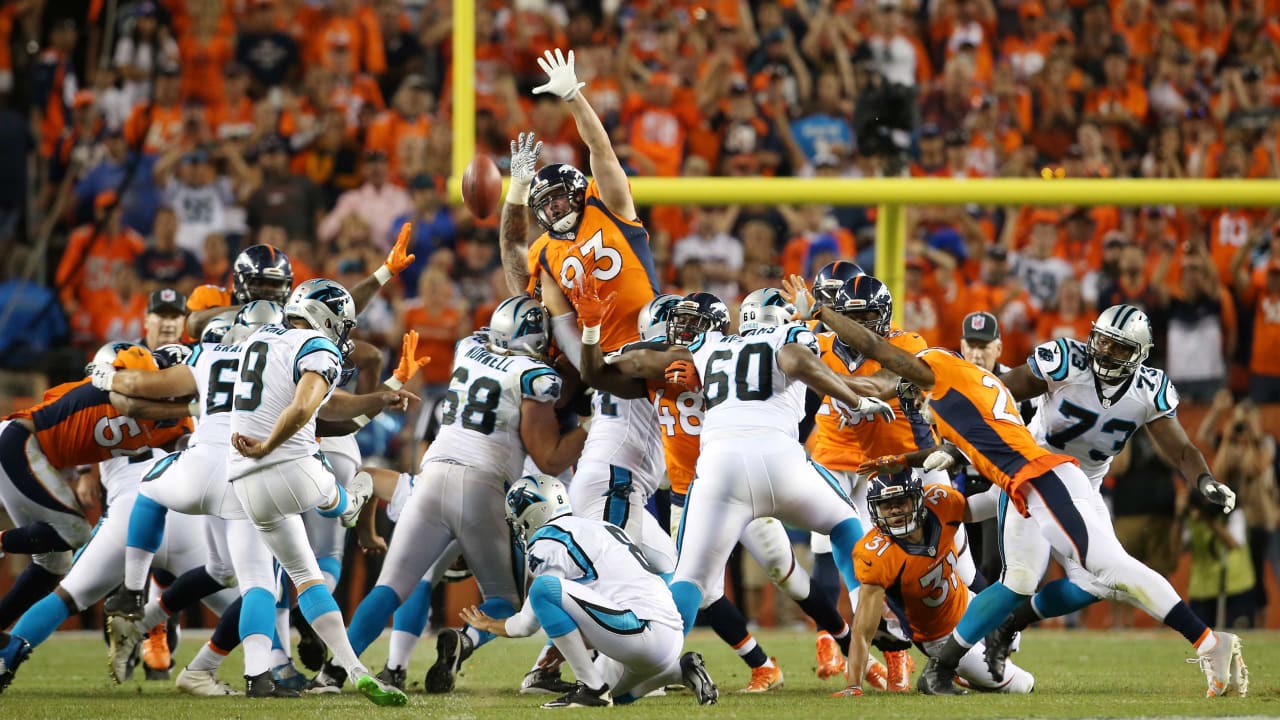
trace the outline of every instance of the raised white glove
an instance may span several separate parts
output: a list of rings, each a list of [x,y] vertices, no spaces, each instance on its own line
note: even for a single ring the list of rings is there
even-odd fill
[[[533,89],[533,93],[553,93],[567,101],[578,95],[579,91],[586,83],[578,81],[575,70],[575,59],[573,50],[568,51],[567,61],[561,50],[557,48],[554,53],[550,50],[544,52],[544,58],[538,58],[537,61],[542,70],[548,74],[548,82]]]
[[[813,297],[807,290],[800,290],[795,293],[793,304],[796,308],[799,319],[806,322],[812,319],[813,310],[814,308]]]
[[[1236,504],[1236,493],[1224,484],[1217,481],[1210,475],[1204,474],[1198,478],[1198,487],[1201,493],[1211,502],[1222,507],[1224,514],[1229,513],[1233,510]]]
[[[940,470],[948,470],[954,465],[955,460],[951,454],[943,450],[936,450],[929,455],[925,459],[922,467],[927,471]]]
[[[109,392],[112,390],[113,378],[117,371],[112,365],[103,363],[92,363],[86,369],[90,375],[92,385],[96,388]]]
[[[531,132],[519,134],[518,138],[511,142],[510,181],[506,202],[515,205],[527,205],[529,188],[537,172],[537,161],[544,145],[540,140],[535,143],[535,134]]]
[[[857,408],[858,412],[865,417],[873,417],[882,419],[886,422],[892,422],[896,416],[894,411],[890,405],[886,402],[877,398],[863,396]]]

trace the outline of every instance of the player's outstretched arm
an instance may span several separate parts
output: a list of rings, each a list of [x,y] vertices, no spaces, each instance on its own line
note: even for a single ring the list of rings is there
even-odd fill
[[[884,604],[885,588],[864,582],[859,588],[859,600],[851,628],[851,641],[849,657],[846,670],[846,681],[848,685],[844,693],[847,697],[862,695],[861,688],[862,679],[869,657],[870,643],[877,629]]]
[[[580,457],[586,437],[586,430],[579,426],[561,435],[553,403],[524,399],[521,406],[520,432],[522,441],[530,457],[543,473],[558,475],[570,467]]]
[[[1167,416],[1149,422],[1146,426],[1157,451],[1167,462],[1173,465],[1187,478],[1196,478],[1196,487],[1210,501],[1223,507],[1225,512],[1229,512],[1235,507],[1236,497],[1235,492],[1214,478],[1200,450],[1191,442],[1184,429],[1175,417]]]
[[[357,314],[363,311],[382,288],[394,277],[403,271],[415,261],[416,256],[409,252],[413,233],[412,223],[405,223],[400,229],[397,239],[387,257],[386,261],[369,276],[354,287],[349,289],[355,304]]]
[[[582,141],[587,145],[590,155],[590,168],[599,189],[602,201],[611,212],[625,220],[635,220],[637,216],[626,175],[614,151],[607,133],[598,115],[581,92],[585,84],[577,80],[574,54],[571,49],[566,57],[558,47],[554,51],[549,50],[537,61],[548,77],[548,82],[533,89],[535,93],[554,93],[566,101]]]
[[[623,399],[635,399],[645,397],[647,393],[643,380],[627,377],[615,367],[606,364],[604,356],[598,344],[583,343],[581,359],[582,365],[580,369],[582,380],[592,387],[609,393]]]
[[[193,395],[197,393],[196,382],[189,366],[177,365],[157,371],[131,370],[116,370],[107,366],[103,367],[95,366],[93,384],[97,387],[128,397],[156,400],[165,400]]]
[[[827,306],[822,306],[815,313],[819,320],[838,335],[842,341],[872,359],[877,361],[886,369],[904,378],[924,390],[928,390],[933,387],[935,380],[933,372],[928,365],[914,355],[891,344],[879,335],[852,321]]]
[[[527,291],[532,271],[528,256],[528,213],[527,208],[529,191],[537,170],[537,162],[543,146],[542,141],[537,141],[532,131],[520,134],[511,144],[510,182],[505,202],[502,207],[499,232],[500,254],[509,290],[512,294],[519,294]]]
[[[684,347],[672,347],[664,350],[648,349],[629,350],[609,357],[604,361],[625,376],[634,378],[655,379],[664,378],[667,369],[673,362],[684,361],[692,363],[694,356]]]
[[[194,403],[178,402],[170,402],[125,396],[112,391],[109,396],[113,407],[120,413],[125,416],[137,419],[154,420],[174,420],[193,416],[199,412],[199,407],[193,407]]]
[[[798,344],[783,345],[776,355],[778,366],[787,375],[800,381],[816,392],[829,396],[835,400],[837,410],[846,415],[854,412],[883,417],[887,421],[893,421],[894,413],[887,403],[872,397],[858,395],[848,387],[844,379],[825,365],[814,352]]]
[[[1020,402],[1034,398],[1049,392],[1047,384],[1042,378],[1036,377],[1029,364],[1024,363],[999,378],[1013,395],[1015,402]]]
[[[364,394],[352,394],[336,389],[329,401],[318,408],[318,418],[328,421],[342,421],[362,417],[370,418],[385,409],[394,408],[405,410],[412,402],[420,402],[420,398],[404,389],[386,390]]]

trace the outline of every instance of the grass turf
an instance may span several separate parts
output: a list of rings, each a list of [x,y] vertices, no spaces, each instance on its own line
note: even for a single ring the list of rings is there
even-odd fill
[[[665,718],[680,713],[739,718],[814,718],[854,712],[853,717],[1103,717],[1245,715],[1280,716],[1280,685],[1275,676],[1280,663],[1280,633],[1257,632],[1243,635],[1245,658],[1252,674],[1249,698],[1204,699],[1205,681],[1197,666],[1183,662],[1192,655],[1186,644],[1169,631],[1103,632],[1045,630],[1029,632],[1014,660],[1037,676],[1036,692],[1028,696],[971,695],[957,699],[874,693],[860,698],[833,699],[826,696],[843,684],[816,680],[812,634],[765,630],[756,636],[768,653],[777,656],[787,678],[784,690],[748,697],[737,693],[749,676],[744,664],[709,632],[696,631],[686,646],[703,653],[722,694],[716,707],[698,708],[687,691],[608,710],[612,718]],[[207,718],[297,718],[312,715],[329,716],[466,718],[523,717],[549,696],[521,696],[515,691],[542,643],[537,640],[497,640],[470,658],[453,695],[431,696],[421,693],[422,676],[434,658],[434,641],[421,642],[410,669],[410,700],[407,708],[375,708],[348,687],[344,694],[288,700],[249,701],[244,698],[195,698],[177,693],[171,682],[141,682],[113,687],[106,675],[105,648],[98,633],[56,634],[22,666],[12,686],[0,698],[0,717],[20,719],[51,718],[196,719]],[[239,650],[228,659],[220,676],[243,691]],[[203,636],[189,633],[176,654],[180,664],[190,659]],[[376,671],[387,657],[385,640],[372,647],[363,658]],[[576,709],[574,717],[596,712]]]

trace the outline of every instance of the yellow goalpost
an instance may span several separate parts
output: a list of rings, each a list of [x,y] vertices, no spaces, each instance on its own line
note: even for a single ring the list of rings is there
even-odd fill
[[[906,225],[903,210],[906,205],[974,204],[985,205],[1167,205],[1256,207],[1280,205],[1280,180],[1039,179],[1014,178],[957,180],[934,178],[826,179],[798,178],[670,178],[637,177],[630,180],[637,205],[801,204],[876,205],[876,273],[897,297],[902,295]],[[447,184],[452,203],[461,202],[461,174],[474,155],[475,0],[453,0],[452,130],[452,175]],[[895,316],[901,312],[901,303],[894,304]]]

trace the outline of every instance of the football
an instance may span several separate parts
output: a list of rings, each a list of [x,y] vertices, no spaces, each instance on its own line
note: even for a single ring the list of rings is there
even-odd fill
[[[497,208],[501,199],[502,187],[502,176],[493,160],[487,155],[482,154],[473,158],[464,171],[461,190],[464,202],[472,214],[479,218],[489,218]]]

